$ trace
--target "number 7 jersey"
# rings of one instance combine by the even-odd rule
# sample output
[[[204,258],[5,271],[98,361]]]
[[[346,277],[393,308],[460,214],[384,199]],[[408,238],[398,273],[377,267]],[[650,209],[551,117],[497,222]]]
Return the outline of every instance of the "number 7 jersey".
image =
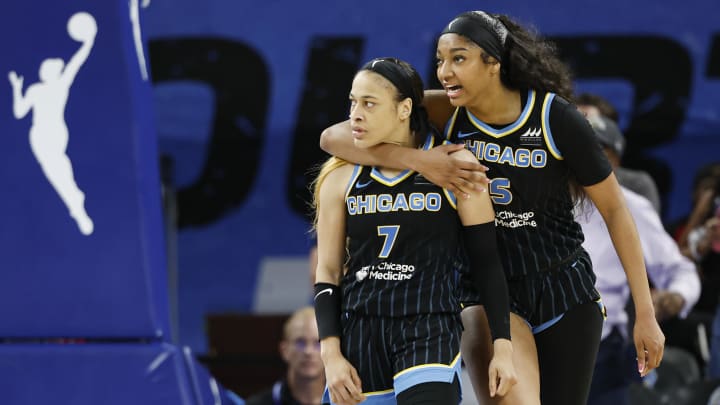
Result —
[[[460,243],[461,225],[452,193],[433,184],[417,173],[405,170],[392,177],[386,176],[376,168],[356,165],[346,191],[346,228],[348,255],[347,271],[342,280],[343,310],[363,314],[381,316],[402,316],[426,313],[458,313],[459,305],[454,290],[455,270],[466,263]],[[424,145],[425,149],[432,147],[434,140],[431,135]]]

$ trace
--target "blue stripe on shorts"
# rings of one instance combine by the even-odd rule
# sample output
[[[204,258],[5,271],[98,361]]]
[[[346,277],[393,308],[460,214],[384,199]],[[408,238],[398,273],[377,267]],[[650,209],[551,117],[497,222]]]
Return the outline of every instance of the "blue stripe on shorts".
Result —
[[[456,376],[460,379],[461,367],[461,357],[459,353],[450,365],[439,364],[428,364],[415,366],[399,372],[394,377],[394,387],[396,395],[416,385],[431,382],[437,382],[452,383]]]

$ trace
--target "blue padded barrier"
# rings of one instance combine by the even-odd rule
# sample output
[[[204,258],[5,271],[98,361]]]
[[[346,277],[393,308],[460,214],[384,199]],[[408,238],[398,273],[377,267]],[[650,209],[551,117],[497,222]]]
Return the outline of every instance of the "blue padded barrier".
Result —
[[[189,347],[183,347],[183,356],[193,394],[197,403],[203,405],[244,405],[244,400],[237,395],[221,386],[209,373],[205,367],[197,361]]]
[[[157,405],[161,404],[188,405],[197,404],[187,376],[182,351],[171,344],[151,344],[86,344],[63,345],[53,344],[12,344],[0,345],[0,396],[2,404],[9,405],[65,404],[82,405]]]
[[[138,0],[74,1],[29,0],[9,3],[0,15],[1,56],[0,139],[0,212],[4,212],[0,236],[0,338],[53,337],[126,338],[162,339],[168,336],[167,276],[153,107],[139,17]]]

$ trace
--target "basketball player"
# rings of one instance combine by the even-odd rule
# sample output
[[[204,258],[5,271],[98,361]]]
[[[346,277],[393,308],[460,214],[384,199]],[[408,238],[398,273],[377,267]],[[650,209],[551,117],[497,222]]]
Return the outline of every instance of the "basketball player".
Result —
[[[494,344],[494,356],[488,371],[493,381],[488,388],[491,395],[504,395],[515,382],[509,324],[507,290],[496,246],[494,213],[487,193],[476,192],[460,202],[450,193],[409,170],[392,170],[381,167],[352,165],[332,157],[322,168],[315,183],[316,222],[318,241],[318,265],[316,270],[315,305],[329,395],[325,398],[335,404],[355,404],[364,400],[370,404],[418,404],[457,404],[459,400],[460,340],[462,330],[455,287],[455,268],[470,265],[469,275],[474,287],[483,291]],[[406,63],[393,58],[379,58],[366,63],[355,76],[350,94],[350,113],[354,142],[361,149],[383,142],[428,149],[438,142],[430,129],[422,102],[422,82],[416,71]],[[467,150],[457,153],[459,159],[475,160]],[[462,244],[470,247],[468,258],[463,253]]]
[[[469,305],[463,312],[463,354],[473,380],[476,394],[486,402],[508,404],[581,404],[586,402],[600,337],[603,315],[597,302],[599,295],[593,285],[595,278],[588,255],[582,248],[583,235],[573,216],[573,201],[588,195],[603,216],[625,270],[636,306],[637,321],[634,331],[639,373],[644,375],[660,364],[665,339],[655,318],[637,232],[614,175],[586,120],[566,99],[572,94],[568,70],[555,55],[554,48],[505,16],[491,15],[480,11],[463,13],[448,24],[437,42],[437,76],[445,91],[429,92],[425,102],[434,123],[445,128],[445,134],[451,141],[462,142],[489,171],[492,181],[489,189],[496,212],[499,248],[508,282],[511,305],[511,331],[518,374],[518,385],[498,401],[487,399],[485,367],[489,353],[484,311],[480,305]],[[367,151],[352,147],[346,122],[325,131],[321,145],[329,152],[346,160],[366,164],[383,164],[382,156],[408,154],[391,144]],[[466,304],[482,303],[485,299],[475,291],[462,297]],[[386,162],[389,167],[401,165],[404,159]],[[415,153],[415,159],[423,159],[423,154]],[[424,167],[424,163],[416,162],[414,167]]]

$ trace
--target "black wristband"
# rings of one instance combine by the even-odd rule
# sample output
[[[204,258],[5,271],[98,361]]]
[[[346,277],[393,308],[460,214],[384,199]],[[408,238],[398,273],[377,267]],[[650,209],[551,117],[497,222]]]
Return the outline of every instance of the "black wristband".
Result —
[[[335,336],[340,337],[342,333],[342,330],[340,322],[341,306],[340,287],[332,284],[319,282],[314,285],[314,300],[315,314],[318,327],[320,341],[327,337]]]
[[[466,226],[463,229],[464,242],[470,263],[470,274],[474,287],[481,293],[493,341],[500,338],[510,339],[509,302],[507,283],[498,251],[494,221],[488,223]]]

